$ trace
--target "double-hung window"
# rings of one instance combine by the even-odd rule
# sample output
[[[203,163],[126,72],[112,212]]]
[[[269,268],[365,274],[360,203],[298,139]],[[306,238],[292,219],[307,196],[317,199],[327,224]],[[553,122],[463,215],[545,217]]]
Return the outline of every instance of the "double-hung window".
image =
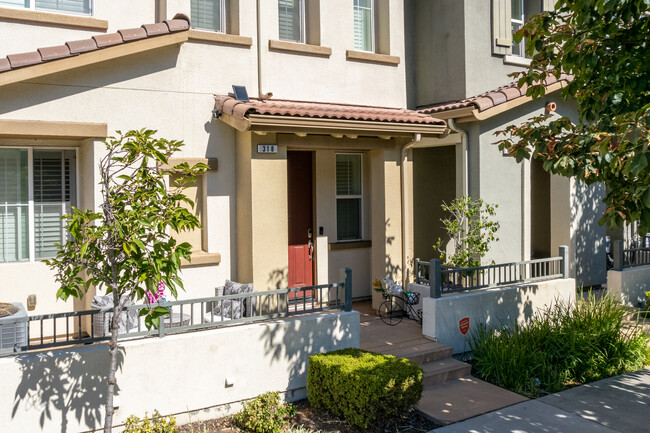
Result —
[[[511,0],[511,20],[512,34],[514,35],[517,31],[521,29],[525,23],[526,19],[525,17],[524,0]],[[512,55],[521,56],[525,56],[525,42],[522,38],[522,41],[518,43],[514,42],[513,38]]]
[[[343,241],[358,240],[362,239],[362,158],[361,154],[336,154],[336,203],[337,225],[337,241]]]
[[[0,0],[0,6],[11,6],[35,10],[42,10],[84,15],[92,15],[93,7],[93,0]]]
[[[374,39],[375,33],[375,13],[374,0],[353,0],[354,32],[354,46],[355,50],[371,52],[375,52],[375,43]]]
[[[64,243],[68,238],[61,216],[71,211],[71,206],[76,205],[76,156],[74,150],[29,149],[19,148],[0,148],[0,262],[11,262],[43,259],[55,256],[57,251],[56,243]]]
[[[192,27],[196,29],[225,33],[226,31],[226,9],[225,0],[191,0],[191,17]]]
[[[305,0],[278,0],[279,28],[279,39],[294,42],[305,43]]]

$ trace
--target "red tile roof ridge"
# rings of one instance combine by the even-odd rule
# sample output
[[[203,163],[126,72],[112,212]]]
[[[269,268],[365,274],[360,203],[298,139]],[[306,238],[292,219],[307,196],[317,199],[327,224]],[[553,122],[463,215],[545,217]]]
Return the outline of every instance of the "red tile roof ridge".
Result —
[[[177,14],[170,20],[166,20],[160,23],[150,24],[145,24],[135,29],[122,29],[112,33],[101,33],[84,40],[69,41],[62,45],[55,46],[39,47],[35,51],[12,54],[0,59],[0,74],[6,72],[20,68],[80,55],[84,53],[99,50],[113,46],[128,43],[147,38],[190,30],[190,18],[183,14]],[[140,29],[144,30],[144,33]]]
[[[227,114],[242,118],[251,113],[276,116],[297,117],[307,117],[329,119],[340,119],[370,121],[406,123],[435,124],[444,124],[444,121],[416,111],[403,108],[376,107],[372,106],[348,104],[340,104],[328,102],[300,101],[282,99],[262,100],[252,97],[249,102],[238,101],[229,95],[215,95],[215,109]]]
[[[527,85],[518,86],[518,81],[517,80],[492,90],[481,93],[471,97],[458,100],[425,105],[419,107],[415,110],[424,114],[432,114],[474,106],[481,112],[485,111],[509,101],[526,96]],[[562,81],[569,82],[573,81],[573,76],[562,72],[558,78],[551,74],[542,84],[547,87]]]

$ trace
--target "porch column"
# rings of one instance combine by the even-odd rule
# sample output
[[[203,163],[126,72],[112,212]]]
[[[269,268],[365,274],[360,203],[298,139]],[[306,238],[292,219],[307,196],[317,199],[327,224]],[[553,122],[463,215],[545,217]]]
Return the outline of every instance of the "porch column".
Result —
[[[376,150],[369,152],[372,190],[371,199],[371,229],[373,246],[371,256],[372,279],[380,278],[386,275],[397,282],[402,279],[401,228],[400,183],[399,150],[396,146],[395,150]],[[377,309],[382,299],[380,294],[373,291],[372,296],[373,309]]]

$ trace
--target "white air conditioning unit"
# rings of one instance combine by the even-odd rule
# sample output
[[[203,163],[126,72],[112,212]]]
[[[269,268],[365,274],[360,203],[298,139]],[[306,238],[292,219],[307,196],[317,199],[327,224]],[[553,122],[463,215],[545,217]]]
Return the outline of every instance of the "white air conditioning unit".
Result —
[[[17,302],[12,302],[11,304],[19,308],[19,311],[10,316],[0,317],[0,354],[12,353],[26,350],[28,342],[27,328],[28,318],[27,313],[23,305]]]

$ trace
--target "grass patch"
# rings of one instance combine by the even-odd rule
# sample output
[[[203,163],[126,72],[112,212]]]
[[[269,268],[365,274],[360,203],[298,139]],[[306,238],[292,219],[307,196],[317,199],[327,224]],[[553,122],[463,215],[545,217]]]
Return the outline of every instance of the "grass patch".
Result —
[[[558,392],[574,386],[637,370],[650,362],[650,350],[648,346],[648,338],[639,327],[624,320],[629,313],[624,306],[608,296],[597,299],[591,294],[585,299],[578,298],[574,307],[560,302],[548,309],[540,312],[529,322],[523,325],[503,326],[497,329],[478,328],[469,340],[473,358],[473,369],[478,377],[502,387],[526,396],[534,398],[550,393]]]

